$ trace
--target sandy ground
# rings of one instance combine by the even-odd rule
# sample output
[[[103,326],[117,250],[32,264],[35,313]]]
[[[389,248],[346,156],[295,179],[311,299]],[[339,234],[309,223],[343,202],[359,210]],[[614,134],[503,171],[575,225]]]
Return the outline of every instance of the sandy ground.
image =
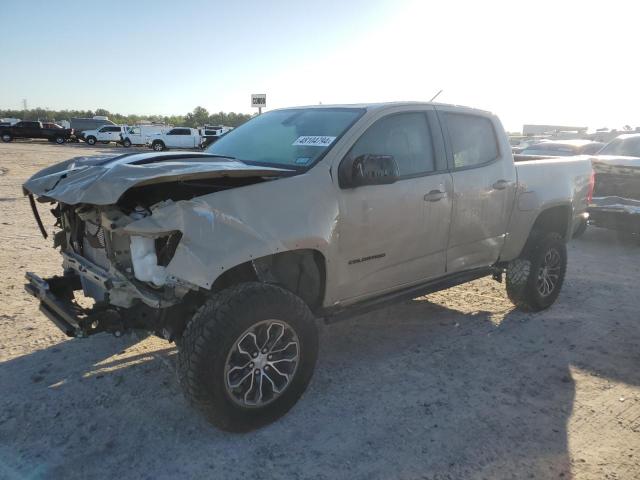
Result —
[[[22,291],[25,270],[47,275],[59,271],[60,257],[40,235],[19,186],[29,175],[54,162],[82,154],[123,149],[39,143],[0,144],[0,478],[114,478],[397,479],[523,478],[640,479],[640,246],[633,239],[618,239],[613,232],[591,228],[582,239],[570,243],[568,276],[560,299],[550,310],[536,315],[514,311],[500,284],[485,279],[323,328],[320,359],[311,386],[295,408],[279,422],[248,435],[231,435],[212,428],[184,401],[175,379],[175,347],[158,339],[117,338],[104,334],[82,340],[69,340],[38,312],[35,300]],[[51,217],[41,209],[47,225]]]

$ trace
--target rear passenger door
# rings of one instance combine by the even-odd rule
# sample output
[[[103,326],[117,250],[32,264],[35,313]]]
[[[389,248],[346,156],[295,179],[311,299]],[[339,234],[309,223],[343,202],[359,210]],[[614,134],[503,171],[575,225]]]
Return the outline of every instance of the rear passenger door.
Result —
[[[491,265],[498,260],[504,241],[514,201],[516,185],[516,174],[510,149],[503,129],[496,117],[478,112],[468,112],[446,107],[437,107],[447,147],[448,158],[453,180],[453,208],[449,242],[447,250],[447,271],[451,273]]]
[[[167,133],[167,146],[175,148],[187,148],[191,147],[190,142],[191,139],[190,134],[190,128],[175,128]]]
[[[435,111],[430,106],[419,110],[400,111],[388,114],[374,120],[354,144],[343,160],[369,154],[378,155],[392,155],[397,163],[400,177],[396,183],[385,185],[372,185],[342,189],[339,194],[340,218],[338,227],[337,280],[335,295],[346,305],[378,294],[412,285],[444,274],[446,263],[445,259],[451,211],[452,183],[447,168],[443,142]]]
[[[38,122],[24,121],[18,123],[15,130],[17,134],[21,137],[26,138],[39,138],[41,131],[40,126]]]
[[[117,142],[121,141],[120,140],[121,127],[115,126],[111,126],[109,127],[105,127],[107,128],[105,141]]]

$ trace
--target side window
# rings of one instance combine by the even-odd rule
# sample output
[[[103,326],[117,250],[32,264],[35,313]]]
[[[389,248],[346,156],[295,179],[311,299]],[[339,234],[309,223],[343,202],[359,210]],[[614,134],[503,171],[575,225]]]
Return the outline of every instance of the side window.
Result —
[[[192,132],[188,129],[177,129],[179,130],[178,134],[181,135],[190,135],[191,133]]]
[[[97,132],[102,133],[107,131],[107,127],[101,127],[101,128],[97,130],[99,131]]]
[[[426,116],[422,113],[404,113],[391,115],[376,122],[360,137],[349,153],[352,158],[367,154],[384,155],[392,155],[397,163],[400,176],[404,176],[431,172],[435,170],[434,155],[431,136]]]
[[[178,129],[174,129],[170,130],[167,134],[168,135],[176,135]]]
[[[445,113],[444,118],[448,129],[453,152],[454,162],[454,168],[460,168],[469,167],[486,163],[495,160],[498,156],[498,148],[495,131],[492,122],[487,118],[473,115],[453,113]]]

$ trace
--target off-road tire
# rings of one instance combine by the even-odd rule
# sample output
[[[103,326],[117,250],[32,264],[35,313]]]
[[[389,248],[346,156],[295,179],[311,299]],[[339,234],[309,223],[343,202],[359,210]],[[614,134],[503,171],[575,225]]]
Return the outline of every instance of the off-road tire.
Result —
[[[85,142],[90,145],[92,146],[96,144],[97,140],[95,137],[91,136],[90,136],[86,138]]]
[[[520,257],[510,262],[507,267],[506,284],[507,295],[513,304],[518,308],[525,311],[541,311],[551,306],[558,297],[565,277],[567,261],[566,243],[557,232],[533,234],[532,238],[528,241]],[[559,254],[560,258],[557,281],[552,291],[544,297],[538,289],[538,278],[541,271],[544,267],[545,257],[552,248]]]
[[[156,141],[152,143],[152,149],[155,151],[161,151],[165,150],[165,146],[163,142],[159,141]]]
[[[4,143],[8,143],[12,141],[13,139],[13,137],[8,133],[2,133],[1,136],[2,140]]]
[[[230,287],[216,294],[201,307],[189,322],[178,343],[177,371],[180,383],[188,400],[201,411],[212,424],[223,430],[234,432],[246,432],[273,422],[290,410],[304,392],[313,374],[318,352],[318,335],[314,317],[305,303],[292,293],[277,286],[255,282],[249,282]],[[226,388],[225,367],[229,353],[244,332],[252,326],[269,319],[284,320],[295,332],[299,341],[299,362],[289,384],[279,397],[264,406],[254,407],[243,406],[234,401]]]
[[[123,147],[128,148],[132,146],[131,141],[127,138],[128,139],[124,139],[122,143]]]

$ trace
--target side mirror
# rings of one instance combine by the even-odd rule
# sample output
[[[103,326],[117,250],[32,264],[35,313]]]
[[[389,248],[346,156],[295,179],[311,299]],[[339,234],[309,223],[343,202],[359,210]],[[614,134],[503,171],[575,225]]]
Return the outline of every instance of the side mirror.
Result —
[[[391,184],[397,181],[399,177],[398,168],[393,156],[389,155],[383,155],[365,154],[352,159],[347,157],[341,162],[338,171],[339,186],[343,189],[369,185],[376,185]]]

